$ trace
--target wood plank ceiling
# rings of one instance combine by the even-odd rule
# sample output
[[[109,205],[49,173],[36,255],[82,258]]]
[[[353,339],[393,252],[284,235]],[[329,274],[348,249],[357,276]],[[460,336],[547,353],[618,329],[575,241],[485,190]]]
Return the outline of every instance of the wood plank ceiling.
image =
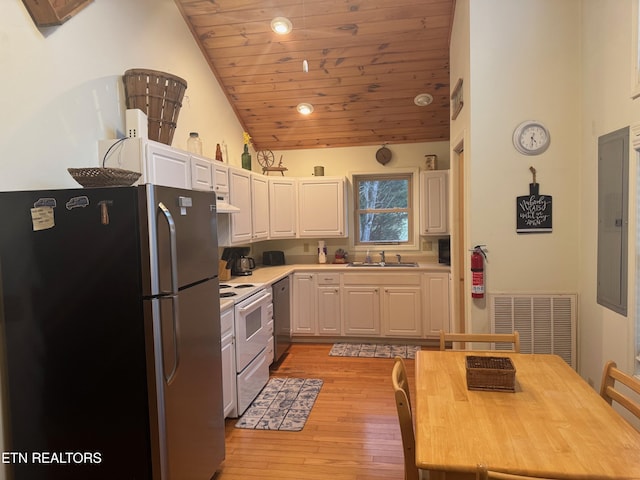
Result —
[[[277,150],[437,141],[448,141],[450,110],[449,41],[455,0],[175,0],[212,70],[257,150]],[[287,17],[293,24],[292,33],[279,36],[270,29],[270,21],[277,16]],[[413,98],[422,93],[433,95],[433,102],[426,106],[416,106]],[[295,106],[302,102],[313,104],[315,111],[306,117],[298,113]],[[308,72],[303,71],[303,60],[308,63]]]

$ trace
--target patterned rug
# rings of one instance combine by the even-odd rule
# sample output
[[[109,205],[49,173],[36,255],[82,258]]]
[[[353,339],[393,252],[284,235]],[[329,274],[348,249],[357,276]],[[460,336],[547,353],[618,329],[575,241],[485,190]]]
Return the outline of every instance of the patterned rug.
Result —
[[[323,384],[323,380],[318,379],[285,378],[275,377],[271,379],[238,421],[234,427],[238,428],[271,430],[298,431],[302,430]]]
[[[414,359],[415,357],[415,352],[421,349],[421,345],[403,345],[381,344],[369,344],[335,343],[332,348],[329,354],[331,356],[381,358],[394,358],[397,356]]]

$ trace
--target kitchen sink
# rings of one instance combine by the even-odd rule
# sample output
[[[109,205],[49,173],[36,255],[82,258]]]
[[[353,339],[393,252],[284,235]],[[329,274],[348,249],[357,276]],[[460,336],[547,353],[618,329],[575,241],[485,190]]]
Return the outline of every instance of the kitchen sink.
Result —
[[[392,267],[416,267],[419,265],[415,262],[352,262],[347,265],[353,267],[379,267],[383,268]]]

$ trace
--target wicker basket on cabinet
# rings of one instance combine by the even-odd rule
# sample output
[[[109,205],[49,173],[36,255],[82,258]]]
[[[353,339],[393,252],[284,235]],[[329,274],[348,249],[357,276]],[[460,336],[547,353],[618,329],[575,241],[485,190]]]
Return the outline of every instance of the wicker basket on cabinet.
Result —
[[[126,105],[128,109],[139,109],[148,116],[148,135],[150,139],[166,144],[171,145],[187,83],[184,79],[171,74],[153,70],[141,69],[130,69],[125,72],[123,77],[126,99]]]

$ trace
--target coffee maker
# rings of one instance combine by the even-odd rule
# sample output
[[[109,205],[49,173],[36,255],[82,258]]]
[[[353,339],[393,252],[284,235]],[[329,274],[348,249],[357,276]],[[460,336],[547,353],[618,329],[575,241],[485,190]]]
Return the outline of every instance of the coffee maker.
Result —
[[[227,261],[226,268],[231,269],[231,276],[247,276],[252,275],[252,270],[256,268],[255,260],[251,257],[248,256],[250,249],[249,247],[230,247],[224,249],[222,254],[221,259]]]

